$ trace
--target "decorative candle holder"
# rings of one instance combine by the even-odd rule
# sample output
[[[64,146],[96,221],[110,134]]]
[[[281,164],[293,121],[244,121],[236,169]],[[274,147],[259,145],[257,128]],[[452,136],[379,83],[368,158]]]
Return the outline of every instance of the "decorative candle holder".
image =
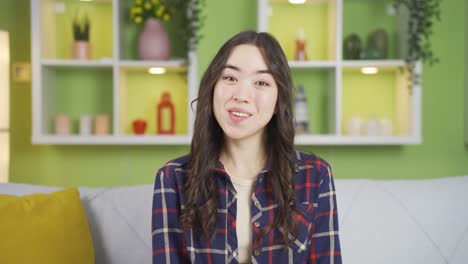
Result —
[[[145,120],[141,119],[135,119],[132,124],[133,128],[133,132],[136,134],[140,135],[145,133],[147,125],[147,122]]]
[[[99,135],[108,135],[109,133],[110,123],[110,119],[109,115],[105,114],[100,114],[102,115],[96,115],[94,119],[94,134]]]
[[[80,117],[80,122],[79,133],[82,135],[90,135],[92,131],[92,120],[91,116],[87,115],[84,115]]]
[[[71,134],[71,120],[68,114],[57,114],[55,117],[55,133],[59,135],[67,135]]]

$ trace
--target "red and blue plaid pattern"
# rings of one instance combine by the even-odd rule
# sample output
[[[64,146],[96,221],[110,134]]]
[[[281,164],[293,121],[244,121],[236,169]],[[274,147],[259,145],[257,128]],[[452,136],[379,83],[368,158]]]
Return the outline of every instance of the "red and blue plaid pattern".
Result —
[[[183,192],[184,179],[186,175],[188,157],[184,156],[165,164],[156,174],[153,201],[152,225],[153,263],[157,264],[194,263],[212,264],[223,263],[238,263],[238,253],[236,227],[236,191],[220,161],[216,170],[215,180],[219,196],[215,234],[210,238],[188,230],[182,230],[178,222],[185,199]],[[259,247],[252,249],[252,263],[282,263],[297,263],[342,264],[338,228],[337,206],[334,182],[329,164],[318,156],[298,151],[295,179],[296,200],[297,208],[305,213],[305,217],[298,215],[299,235],[291,247],[276,243],[282,235],[282,230],[272,230],[264,236]],[[268,179],[269,166],[267,165],[258,176],[252,197],[251,214],[252,242],[262,227],[272,224],[278,207],[274,200],[271,185]]]

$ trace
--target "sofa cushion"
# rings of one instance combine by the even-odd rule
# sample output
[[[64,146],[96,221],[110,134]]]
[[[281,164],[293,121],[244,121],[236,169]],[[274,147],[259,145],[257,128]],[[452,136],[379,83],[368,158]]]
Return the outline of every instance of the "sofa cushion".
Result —
[[[0,232],[2,239],[0,239],[0,263],[35,263],[39,260],[43,263],[94,263],[94,253],[93,244],[84,209],[81,203],[79,193],[75,187],[47,194],[37,194],[22,196],[0,194]]]

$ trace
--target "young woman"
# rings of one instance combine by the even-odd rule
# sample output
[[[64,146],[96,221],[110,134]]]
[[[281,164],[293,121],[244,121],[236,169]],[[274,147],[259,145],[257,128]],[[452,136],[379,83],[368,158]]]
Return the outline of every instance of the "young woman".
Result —
[[[156,174],[153,202],[152,223],[153,263],[327,263],[341,264],[341,258],[335,190],[331,169],[328,163],[316,155],[294,151],[294,119],[292,109],[292,83],[287,60],[278,42],[270,34],[249,31],[239,33],[226,42],[218,52],[204,74],[199,87],[193,138],[189,155],[167,162]]]

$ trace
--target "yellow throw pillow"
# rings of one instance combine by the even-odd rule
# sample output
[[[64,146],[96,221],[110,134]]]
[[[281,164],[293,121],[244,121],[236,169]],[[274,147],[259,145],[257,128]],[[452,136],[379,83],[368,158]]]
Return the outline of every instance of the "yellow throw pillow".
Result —
[[[94,248],[85,212],[80,200],[79,192],[75,187],[48,194],[36,194],[24,196],[0,195],[0,263],[44,263],[53,264],[58,263],[62,264],[67,263],[94,263]]]

